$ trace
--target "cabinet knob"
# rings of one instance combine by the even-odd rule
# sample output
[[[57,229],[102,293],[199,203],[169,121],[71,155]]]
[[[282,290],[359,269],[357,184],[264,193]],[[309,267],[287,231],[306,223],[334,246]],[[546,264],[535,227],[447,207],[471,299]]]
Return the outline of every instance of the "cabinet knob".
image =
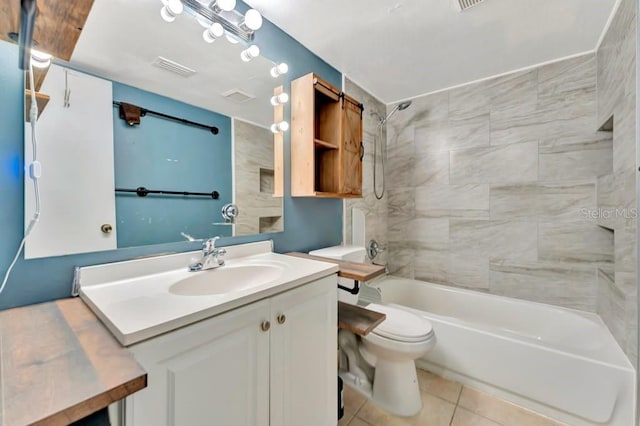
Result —
[[[286,322],[286,316],[283,314],[279,314],[277,317],[277,321],[280,325]]]
[[[111,233],[113,229],[111,224],[103,224],[101,227],[101,231],[106,234],[107,234]]]
[[[265,332],[269,330],[270,328],[270,322],[265,320],[261,324],[261,330]]]

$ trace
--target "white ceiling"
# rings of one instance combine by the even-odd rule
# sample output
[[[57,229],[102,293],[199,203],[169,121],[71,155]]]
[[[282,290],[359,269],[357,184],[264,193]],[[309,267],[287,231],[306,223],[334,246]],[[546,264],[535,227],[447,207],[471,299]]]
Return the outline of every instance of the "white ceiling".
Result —
[[[203,27],[185,13],[177,17],[173,23],[165,23],[159,14],[162,4],[159,0],[95,0],[70,61],[81,68],[107,78],[217,112],[268,127],[273,121],[273,109],[269,102],[275,86],[282,83],[270,76],[269,72],[274,63],[260,56],[247,63],[240,59],[242,44],[231,44],[225,39],[218,40],[212,44],[205,43],[202,38]],[[151,65],[159,55],[198,71],[193,75],[186,78]],[[227,100],[222,94],[235,88],[255,98],[242,103]]]
[[[372,93],[385,103],[389,103],[518,69],[588,51],[595,48],[617,0],[489,0],[461,13],[454,11],[450,0],[245,0],[253,7],[261,11],[263,15],[312,51]]]

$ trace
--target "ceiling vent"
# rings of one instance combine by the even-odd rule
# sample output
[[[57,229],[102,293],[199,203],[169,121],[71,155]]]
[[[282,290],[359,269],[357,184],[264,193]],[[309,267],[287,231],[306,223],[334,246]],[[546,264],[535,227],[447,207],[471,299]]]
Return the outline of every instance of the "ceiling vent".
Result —
[[[194,70],[178,63],[163,57],[159,56],[153,63],[154,66],[158,67],[183,77],[189,77],[196,73],[196,70]]]
[[[461,12],[472,7],[484,2],[484,0],[452,0],[455,8],[458,12]]]
[[[255,96],[249,94],[239,89],[233,89],[221,94],[226,99],[232,101],[236,103],[243,103],[255,98]]]

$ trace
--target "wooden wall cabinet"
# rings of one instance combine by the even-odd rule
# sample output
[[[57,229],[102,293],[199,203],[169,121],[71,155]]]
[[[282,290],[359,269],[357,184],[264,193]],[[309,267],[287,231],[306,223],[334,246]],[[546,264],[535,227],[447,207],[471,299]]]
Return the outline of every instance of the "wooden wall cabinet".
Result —
[[[291,188],[292,196],[301,197],[315,197],[346,198],[362,196],[362,161],[364,154],[362,131],[362,104],[312,73],[292,81],[291,158]]]

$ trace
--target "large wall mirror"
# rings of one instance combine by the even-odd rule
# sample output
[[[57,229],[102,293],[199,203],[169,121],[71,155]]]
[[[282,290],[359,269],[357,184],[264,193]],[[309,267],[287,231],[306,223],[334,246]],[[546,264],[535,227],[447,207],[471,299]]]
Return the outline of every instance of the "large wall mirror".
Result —
[[[36,91],[43,100],[37,124],[38,156],[44,166],[41,181],[42,215],[25,248],[26,258],[62,255],[205,238],[217,235],[230,236],[280,232],[284,225],[282,195],[274,190],[282,178],[274,164],[274,156],[279,157],[270,128],[274,120],[274,108],[269,101],[284,78],[270,75],[275,63],[262,55],[245,62],[240,55],[248,45],[242,42],[235,44],[222,37],[210,44],[203,40],[203,28],[193,16],[181,15],[169,24],[160,17],[161,1],[95,0],[69,61],[57,61],[37,76]],[[33,183],[27,178],[25,188],[25,221],[29,220],[34,210]],[[28,161],[31,156],[31,131],[27,111],[25,115],[25,154]],[[238,206],[238,216],[230,219],[221,212],[229,203]]]

